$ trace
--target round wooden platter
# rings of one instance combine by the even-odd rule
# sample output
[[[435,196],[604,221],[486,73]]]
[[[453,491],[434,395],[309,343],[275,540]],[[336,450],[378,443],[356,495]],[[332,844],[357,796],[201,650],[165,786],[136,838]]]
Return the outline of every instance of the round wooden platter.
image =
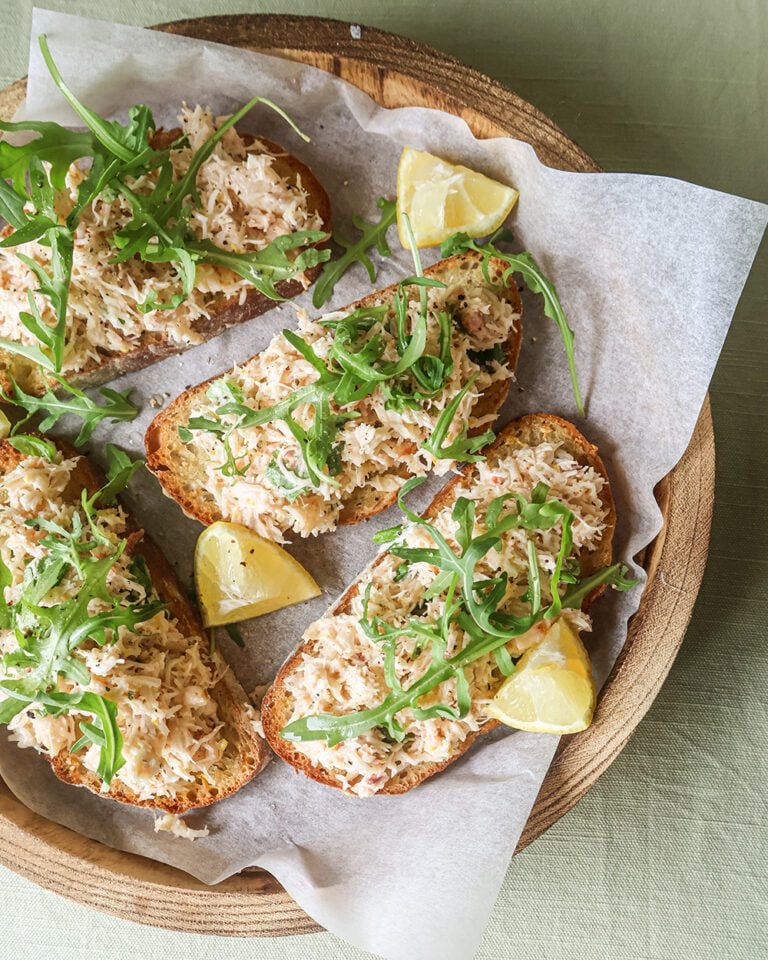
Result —
[[[645,554],[649,581],[638,613],[632,618],[627,643],[601,694],[594,723],[586,732],[564,739],[545,780],[517,849],[527,846],[577,802],[616,757],[654,699],[680,647],[699,588],[706,561],[714,495],[714,436],[708,400],[703,408],[688,450],[677,467],[661,483],[656,493],[665,519],[663,530]],[[438,108],[463,117],[477,137],[511,136],[531,142],[543,162],[562,169],[591,173],[600,170],[593,160],[533,106],[475,70],[429,47],[374,29],[324,19],[265,15],[239,15],[193,19],[163,25],[157,29],[288,57],[325,69],[355,84],[384,106],[420,105]],[[254,868],[210,888],[174,868],[104,846],[34,814],[15,799],[0,780],[0,862],[37,883],[88,906],[135,921],[172,929],[233,936],[272,936],[314,931],[320,929],[269,874]],[[25,83],[22,79],[0,93],[0,117],[9,118],[24,97]]]

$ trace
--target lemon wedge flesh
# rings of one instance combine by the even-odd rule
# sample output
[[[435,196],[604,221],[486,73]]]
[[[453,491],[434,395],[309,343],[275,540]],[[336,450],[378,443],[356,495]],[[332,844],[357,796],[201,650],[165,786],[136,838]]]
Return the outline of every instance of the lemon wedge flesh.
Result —
[[[210,525],[200,536],[197,542],[194,561],[196,589],[205,626],[220,626],[259,616],[317,596],[322,592],[312,577],[289,553],[273,542],[264,539],[242,525],[221,521]]]
[[[0,440],[6,439],[9,435],[11,427],[11,424],[6,415],[0,410]]]
[[[579,636],[565,620],[557,620],[546,633],[540,643],[528,650],[517,663],[515,672],[506,679],[486,711],[488,715],[511,727],[532,732],[560,734],[568,734],[586,729],[591,723],[595,707],[596,695],[589,656]]]
[[[508,216],[518,197],[518,191],[464,166],[452,164],[428,153],[407,146],[401,154],[397,176],[397,219],[400,241],[405,248],[409,246],[404,217],[408,217],[417,247],[421,248],[438,245],[459,231],[473,237],[486,236],[500,227]]]

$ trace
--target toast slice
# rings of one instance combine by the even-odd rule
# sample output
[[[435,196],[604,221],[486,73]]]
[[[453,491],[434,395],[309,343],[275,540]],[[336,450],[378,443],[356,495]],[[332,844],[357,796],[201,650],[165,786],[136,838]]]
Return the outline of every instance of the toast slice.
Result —
[[[409,577],[397,588],[397,559],[383,551],[318,622],[309,627],[300,646],[280,669],[261,706],[262,727],[273,750],[296,770],[317,781],[358,796],[403,794],[453,763],[483,734],[498,726],[498,721],[483,716],[481,704],[492,698],[504,679],[489,653],[487,669],[467,671],[474,708],[466,719],[401,720],[414,750],[421,735],[422,748],[412,757],[377,728],[330,749],[323,741],[294,743],[280,736],[287,724],[307,713],[344,714],[378,705],[389,690],[384,681],[382,645],[366,639],[359,625],[362,591],[372,581],[371,601],[381,610],[381,597],[391,601],[381,614],[387,623],[419,607],[427,581],[409,586]],[[551,496],[559,496],[593,532],[577,554],[581,579],[610,565],[616,516],[605,467],[596,449],[570,423],[550,414],[532,414],[509,424],[485,451],[486,463],[468,465],[443,488],[422,516],[432,520],[449,514],[459,495],[478,500],[478,517],[482,517],[481,494],[491,483],[493,496],[514,491],[530,496],[533,484],[541,479],[553,480]],[[517,657],[537,639],[536,628],[509,643],[507,650]],[[572,611],[577,627],[588,630],[590,624],[583,611]],[[372,684],[364,695],[347,693],[362,684]],[[398,657],[410,656],[407,649],[398,646]],[[599,587],[586,600],[584,607],[602,591]],[[451,691],[443,688],[440,700],[450,699]],[[591,494],[579,493],[576,478]],[[297,709],[298,700],[311,706],[310,710]],[[436,760],[426,759],[431,752],[440,755]],[[437,525],[445,536],[447,526]],[[432,610],[433,621],[440,612]],[[322,674],[328,678],[323,688]]]
[[[267,433],[264,427],[236,432],[250,465],[245,476],[224,478],[217,466],[222,460],[221,451],[182,441],[179,432],[194,414],[211,409],[206,393],[218,377],[191,388],[177,398],[151,422],[145,436],[148,468],[157,476],[166,494],[177,501],[185,513],[207,525],[221,519],[243,523],[269,538],[280,540],[289,529],[307,536],[366,519],[394,504],[400,485],[415,472],[426,473],[431,464],[418,459],[418,440],[427,438],[441,409],[431,413],[425,430],[411,429],[408,412],[399,422],[375,391],[371,398],[343,407],[343,412],[353,410],[360,416],[339,435],[345,442],[340,454],[342,464],[355,459],[355,473],[340,472],[341,489],[327,485],[317,493],[309,488],[293,502],[279,496],[265,478],[270,450],[299,458],[298,445],[287,431]],[[484,277],[481,256],[471,251],[441,261],[424,271],[427,277],[446,283],[446,290],[430,291],[452,313],[454,378],[442,393],[444,405],[473,372],[480,372],[473,395],[466,397],[470,434],[482,433],[495,418],[508,393],[522,340],[521,300],[515,282],[502,283],[503,262],[490,261],[490,284]],[[251,384],[250,406],[260,410],[318,376],[281,335],[264,350],[227,375],[245,386]],[[393,284],[326,316],[332,320],[359,310],[385,304],[391,310],[398,286]],[[316,344],[330,342],[322,317],[317,321],[300,321],[299,334]],[[361,444],[353,429],[362,423],[371,428]],[[477,357],[494,351],[496,358],[485,369]],[[250,510],[249,498],[259,496],[261,506]],[[430,301],[430,324],[438,308]],[[439,465],[445,473],[450,463],[444,459]],[[369,448],[367,460],[360,446]],[[275,399],[264,396],[271,390]]]
[[[143,634],[122,635],[113,643],[100,648],[91,640],[82,647],[88,651],[91,682],[117,705],[117,723],[124,740],[125,766],[118,770],[107,790],[91,764],[85,765],[86,751],[69,752],[79,736],[81,714],[72,713],[60,718],[43,716],[32,707],[10,722],[9,729],[22,746],[31,746],[45,753],[58,779],[121,802],[177,814],[208,805],[239,790],[265,766],[272,754],[254,726],[256,716],[244,691],[218,652],[211,650],[196,611],[182,591],[175,573],[157,546],[117,508],[104,508],[105,519],[126,538],[125,556],[142,557],[155,594],[168,608],[152,619]],[[14,558],[27,528],[22,519],[55,516],[60,524],[69,515],[67,506],[80,504],[82,490],[92,494],[105,483],[100,471],[66,443],[55,441],[65,467],[55,467],[38,457],[25,457],[4,440],[0,444],[0,552],[6,565],[17,573],[13,583],[18,585],[19,569],[30,562],[28,556]],[[193,750],[206,751],[204,736],[216,744],[213,757],[183,764],[186,733],[192,736]],[[8,631],[0,631],[4,654],[14,647]],[[156,796],[147,793],[151,778],[164,786]],[[199,689],[192,681],[201,677],[211,681],[207,689]],[[14,501],[24,503],[22,516],[13,516]],[[98,656],[109,656],[111,650],[122,657],[112,664]],[[30,543],[33,553],[40,558],[41,546]],[[147,764],[147,781],[142,782],[143,764]],[[60,678],[59,689],[67,689],[67,682]],[[143,691],[150,693],[142,703]]]
[[[135,258],[126,264],[110,265],[111,252],[98,220],[106,216],[111,229],[126,221],[126,212],[114,202],[107,204],[108,212],[87,218],[79,227],[69,304],[68,346],[63,371],[69,382],[81,387],[98,385],[119,376],[140,369],[213,338],[226,329],[269,311],[277,303],[227,268],[198,265],[194,296],[173,310],[156,310],[142,316],[135,305],[160,279],[179,286],[170,264],[146,265]],[[270,140],[230,131],[228,152],[222,144],[197,175],[202,201],[214,209],[210,216],[201,215],[202,235],[215,237],[214,228],[221,230],[222,219],[243,220],[249,212],[231,190],[208,180],[219,156],[239,156],[236,176],[248,183],[248,156],[265,157],[274,181],[285,185],[287,206],[301,195],[309,227],[331,233],[331,210],[328,195],[309,167]],[[0,336],[17,340],[22,330],[18,320],[18,311],[27,309],[27,289],[35,285],[33,276],[17,260],[13,249],[0,251]],[[22,357],[0,349],[0,387],[7,392],[13,378],[25,391],[41,395],[47,383],[43,371]],[[282,298],[289,299],[305,291],[318,276],[321,264],[292,279],[279,281],[275,287]],[[157,149],[166,149],[181,136],[181,129],[155,131],[150,142]],[[45,251],[34,243],[18,248],[44,263]],[[117,287],[131,292],[131,300],[110,302],[110,292]],[[248,227],[247,236],[254,241],[268,236],[256,226]],[[95,259],[93,263],[85,251],[93,247]],[[120,310],[127,311],[130,332]],[[259,183],[257,173],[252,174],[252,184]],[[223,204],[230,208],[227,214],[218,208]],[[100,286],[101,276],[109,286]]]

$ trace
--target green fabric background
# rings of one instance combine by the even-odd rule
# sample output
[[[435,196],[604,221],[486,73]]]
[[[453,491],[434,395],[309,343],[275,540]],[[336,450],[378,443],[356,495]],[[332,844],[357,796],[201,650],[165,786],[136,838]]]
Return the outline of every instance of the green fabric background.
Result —
[[[718,452],[717,496],[710,561],[686,642],[659,697],[622,754],[579,806],[512,863],[480,951],[479,960],[615,958],[622,960],[755,960],[768,954],[768,787],[766,663],[768,504],[767,331],[768,247],[765,243],[741,303],[711,388]],[[286,0],[277,3],[218,0],[99,0],[46,0],[55,9],[138,24],[224,12],[285,12],[321,15],[378,26],[442,48],[508,85],[550,115],[606,169],[671,175],[768,201],[768,4],[763,0],[490,0]],[[0,869],[0,914],[4,955],[20,960],[100,957],[104,960],[209,960],[321,960],[367,956],[328,934],[276,940],[230,940],[154,930],[89,912]],[[25,74],[31,0],[1,0],[0,85]]]

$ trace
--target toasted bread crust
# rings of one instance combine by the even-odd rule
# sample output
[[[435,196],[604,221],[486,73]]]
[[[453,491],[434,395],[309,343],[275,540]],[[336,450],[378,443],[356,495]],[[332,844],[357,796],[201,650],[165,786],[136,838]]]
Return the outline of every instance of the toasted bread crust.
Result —
[[[607,510],[604,533],[598,547],[581,557],[581,576],[586,577],[611,563],[612,542],[616,521],[615,509],[605,467],[597,449],[571,423],[551,414],[538,413],[525,416],[511,423],[501,431],[496,440],[483,451],[490,463],[509,449],[536,445],[547,441],[559,443],[580,464],[591,466],[606,480],[601,497]],[[262,702],[261,716],[264,733],[274,752],[298,771],[322,784],[342,790],[342,785],[326,771],[313,765],[308,757],[279,735],[290,720],[293,708],[291,698],[285,688],[285,681],[299,665],[304,652],[313,649],[313,642],[302,643],[281,668]],[[478,732],[470,732],[451,757],[445,761],[415,765],[390,779],[378,795],[395,795],[404,793],[443,770],[458,759],[479,737],[498,726],[498,721],[488,720]],[[468,463],[438,494],[423,515],[429,519],[455,500],[457,486],[474,471],[474,466]],[[351,584],[330,610],[331,615],[349,613],[352,601],[360,590],[360,579]],[[368,569],[374,569],[387,556],[386,552],[378,555]],[[603,591],[601,586],[588,598],[585,607]]]
[[[83,766],[81,759],[65,749],[54,756],[46,756],[56,776],[62,781],[123,803],[180,814],[196,808],[207,806],[237,791],[263,769],[271,757],[268,745],[255,731],[251,720],[244,708],[248,701],[247,696],[219,653],[215,651],[210,657],[216,673],[222,676],[211,691],[225,721],[228,741],[238,744],[236,757],[231,758],[222,783],[206,785],[191,784],[187,792],[154,800],[143,800],[116,777],[107,793],[101,790],[101,780]],[[151,538],[144,534],[140,540],[139,551],[145,560],[154,586],[160,598],[166,603],[185,635],[204,637],[205,633],[196,611],[184,593],[170,564]],[[90,461],[81,456],[64,496],[78,501],[83,488],[93,493],[103,485],[104,477]],[[0,444],[0,476],[4,476],[26,457],[3,440]],[[56,439],[56,445],[66,458],[81,455],[70,444]]]
[[[186,515],[206,525],[225,519],[211,494],[206,491],[205,475],[195,457],[178,438],[178,427],[187,423],[198,400],[220,374],[182,393],[152,420],[145,435],[148,468],[157,476],[165,493],[177,502]],[[385,510],[396,501],[397,492],[383,492],[361,487],[348,499],[339,518],[340,525],[357,523]],[[497,413],[507,397],[510,381],[496,381],[480,396],[473,411],[478,417]],[[480,269],[481,257],[473,252],[447,258],[424,271],[427,276],[440,276],[453,271]],[[515,369],[522,341],[522,323],[519,319],[504,346],[507,364],[510,370]],[[366,296],[344,308],[349,312],[383,301],[391,301],[397,289],[396,283]],[[522,314],[522,305],[515,281],[509,281],[502,293],[518,314]],[[492,275],[501,276],[506,265],[501,261],[491,260]],[[410,475],[404,470],[396,474],[406,479]]]
[[[95,386],[120,376],[146,367],[170,356],[184,352],[188,346],[172,342],[155,331],[143,335],[138,343],[125,352],[91,360],[79,371],[67,375],[68,381],[79,387]],[[204,343],[229,328],[265,313],[276,305],[275,301],[253,288],[248,290],[242,304],[238,297],[228,298],[213,294],[207,302],[209,315],[198,318],[191,326]],[[326,233],[331,233],[331,212],[330,199],[311,169],[296,158],[286,153],[280,145],[267,139],[241,133],[242,139],[248,144],[259,141],[276,157],[275,170],[295,182],[300,181],[308,196],[309,208],[319,215]],[[0,386],[5,391],[11,388],[11,376],[27,391],[39,394],[46,388],[43,378],[26,360],[0,349]],[[293,298],[305,290],[305,285],[298,278],[276,283],[276,291],[285,299]],[[180,130],[156,131],[152,144],[160,149],[178,137]],[[303,274],[307,285],[314,282],[322,268],[319,264]],[[315,245],[319,248],[327,247],[330,240]]]

